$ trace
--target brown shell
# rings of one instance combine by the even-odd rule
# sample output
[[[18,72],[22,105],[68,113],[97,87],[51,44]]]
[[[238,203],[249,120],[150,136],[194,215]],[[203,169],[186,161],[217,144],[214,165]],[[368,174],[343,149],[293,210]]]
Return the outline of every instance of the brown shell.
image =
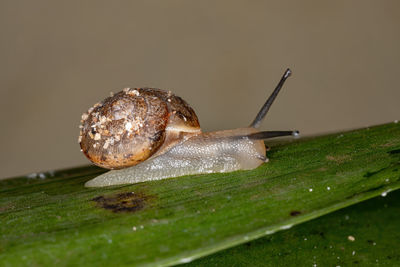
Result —
[[[152,88],[127,88],[95,105],[82,115],[79,140],[82,152],[95,164],[101,167],[111,169],[116,169],[123,168],[135,165],[145,160],[154,154],[162,146],[164,141],[168,135],[167,128],[168,125],[177,125],[178,128],[200,128],[197,117],[193,110],[184,100],[168,91]]]

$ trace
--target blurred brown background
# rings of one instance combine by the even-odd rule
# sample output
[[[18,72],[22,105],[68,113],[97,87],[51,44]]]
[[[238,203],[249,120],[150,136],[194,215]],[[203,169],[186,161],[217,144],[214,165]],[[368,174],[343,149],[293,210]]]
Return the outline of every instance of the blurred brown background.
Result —
[[[1,160],[0,177],[14,176],[31,172],[68,167],[89,163],[80,151],[77,142],[80,115],[96,102],[126,86],[137,87],[149,86],[170,89],[190,103],[197,113],[204,130],[225,129],[248,125],[287,67],[292,67],[293,73],[261,128],[273,130],[298,129],[305,135],[335,131],[383,123],[400,119],[400,80],[400,5],[399,1],[234,1],[44,1],[1,1],[0,2],[0,80]]]

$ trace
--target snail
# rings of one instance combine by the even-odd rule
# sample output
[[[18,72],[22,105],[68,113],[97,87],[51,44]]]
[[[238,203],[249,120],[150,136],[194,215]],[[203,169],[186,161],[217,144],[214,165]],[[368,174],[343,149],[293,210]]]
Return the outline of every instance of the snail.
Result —
[[[262,107],[250,126],[236,129],[202,133],[198,119],[193,109],[181,98],[168,91],[154,88],[126,88],[122,91],[112,95],[101,102],[96,104],[83,114],[80,127],[79,143],[82,151],[88,159],[98,166],[112,170],[87,181],[85,187],[98,187],[122,184],[128,184],[180,176],[207,173],[229,172],[239,170],[251,170],[268,161],[264,140],[269,138],[292,135],[297,136],[299,131],[261,131],[257,130],[287,78],[291,75],[291,70],[287,69],[273,92]]]

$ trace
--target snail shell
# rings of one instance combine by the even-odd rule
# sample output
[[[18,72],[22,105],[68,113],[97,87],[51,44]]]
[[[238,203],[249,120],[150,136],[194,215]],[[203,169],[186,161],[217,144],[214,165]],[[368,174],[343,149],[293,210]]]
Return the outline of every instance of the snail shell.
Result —
[[[82,115],[79,140],[81,149],[88,159],[100,167],[111,169],[119,169],[135,165],[147,159],[155,154],[160,155],[181,138],[184,132],[188,136],[201,131],[197,116],[191,107],[181,98],[168,91],[152,88],[127,88],[96,104]]]

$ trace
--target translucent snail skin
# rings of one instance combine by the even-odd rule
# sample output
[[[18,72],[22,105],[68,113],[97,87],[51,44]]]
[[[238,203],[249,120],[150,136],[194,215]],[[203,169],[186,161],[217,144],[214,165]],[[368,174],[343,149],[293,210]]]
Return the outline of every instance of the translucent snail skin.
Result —
[[[82,115],[79,140],[81,150],[94,164],[111,170],[87,182],[85,187],[99,187],[123,184],[131,184],[141,182],[195,174],[229,172],[240,170],[251,170],[268,161],[266,157],[266,148],[263,140],[279,136],[298,135],[298,131],[257,131],[259,126],[286,80],[292,72],[288,68],[273,92],[263,106],[250,126],[244,128],[202,133],[197,116],[191,107],[181,98],[168,91],[152,88],[127,88],[96,104]]]

